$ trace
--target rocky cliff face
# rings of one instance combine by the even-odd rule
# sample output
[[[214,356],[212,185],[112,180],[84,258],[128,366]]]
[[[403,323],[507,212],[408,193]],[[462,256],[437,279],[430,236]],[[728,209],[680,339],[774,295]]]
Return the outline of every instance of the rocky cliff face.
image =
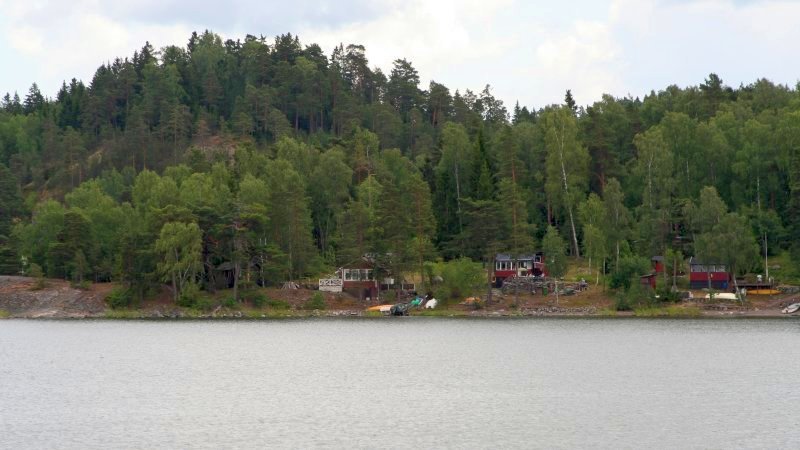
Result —
[[[72,288],[67,282],[60,280],[48,280],[44,288],[37,290],[32,290],[35,284],[33,279],[25,277],[7,276],[0,276],[0,309],[13,318],[72,318],[99,317],[103,316],[106,306],[104,300],[109,290],[107,286],[95,287],[89,290],[81,290]]]

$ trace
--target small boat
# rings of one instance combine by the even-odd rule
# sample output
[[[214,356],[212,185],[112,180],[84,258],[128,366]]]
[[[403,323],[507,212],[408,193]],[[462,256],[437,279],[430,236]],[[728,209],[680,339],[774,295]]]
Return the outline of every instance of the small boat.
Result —
[[[787,314],[791,314],[797,312],[800,308],[800,303],[795,303],[789,305],[782,310],[782,313]]]
[[[748,289],[747,292],[748,294],[757,295],[775,295],[780,294],[780,291],[775,289]]]
[[[381,305],[378,305],[367,308],[367,311],[375,312],[388,313],[393,305],[389,304],[385,304]]]

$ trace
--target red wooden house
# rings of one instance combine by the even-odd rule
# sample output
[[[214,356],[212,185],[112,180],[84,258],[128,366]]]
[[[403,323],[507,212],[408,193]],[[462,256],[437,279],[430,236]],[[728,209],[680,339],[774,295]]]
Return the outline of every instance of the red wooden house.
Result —
[[[689,262],[690,268],[690,289],[701,289],[709,287],[709,278],[712,289],[727,290],[732,280],[732,275],[727,269],[726,265],[717,263],[707,262],[701,261],[695,257],[692,257]]]
[[[542,251],[533,254],[514,257],[508,254],[496,254],[495,259],[493,278],[495,285],[498,287],[502,286],[504,280],[514,276],[546,276],[547,274]]]
[[[654,255],[651,259],[652,266],[655,273],[663,273],[665,269],[664,261],[664,257],[659,255],[655,256]]]
[[[375,271],[370,263],[362,261],[340,268],[336,273],[342,281],[342,290],[363,300],[367,298],[373,299],[377,298],[379,286],[375,276]]]
[[[655,272],[650,274],[640,276],[640,285],[645,288],[648,288],[654,290],[656,289],[656,278],[657,274]]]

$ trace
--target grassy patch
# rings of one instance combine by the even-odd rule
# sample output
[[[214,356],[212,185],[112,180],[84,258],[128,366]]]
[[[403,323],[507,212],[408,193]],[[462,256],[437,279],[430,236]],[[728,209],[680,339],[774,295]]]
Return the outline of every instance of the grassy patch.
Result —
[[[639,317],[697,317],[701,315],[701,310],[696,307],[666,306],[668,307],[659,307],[639,308],[634,310],[634,316]]]
[[[123,309],[110,309],[105,311],[105,318],[112,319],[137,319],[141,318],[141,312],[137,310]]]
[[[10,317],[10,313],[7,311],[3,309],[0,309],[0,319],[5,319]]]
[[[617,316],[617,311],[613,309],[609,308],[605,308],[597,311],[597,315],[602,316],[609,317],[613,317]]]
[[[793,261],[788,251],[784,251],[779,255],[771,256],[769,257],[770,277],[772,277],[778,282],[783,284],[800,285],[800,268],[795,261]],[[763,266],[761,269],[763,273]]]

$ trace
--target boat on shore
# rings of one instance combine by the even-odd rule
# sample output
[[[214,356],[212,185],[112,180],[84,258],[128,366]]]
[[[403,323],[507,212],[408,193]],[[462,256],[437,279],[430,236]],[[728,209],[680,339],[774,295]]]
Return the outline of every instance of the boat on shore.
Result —
[[[792,314],[800,310],[800,303],[794,303],[789,305],[782,310],[782,313],[787,314]]]

